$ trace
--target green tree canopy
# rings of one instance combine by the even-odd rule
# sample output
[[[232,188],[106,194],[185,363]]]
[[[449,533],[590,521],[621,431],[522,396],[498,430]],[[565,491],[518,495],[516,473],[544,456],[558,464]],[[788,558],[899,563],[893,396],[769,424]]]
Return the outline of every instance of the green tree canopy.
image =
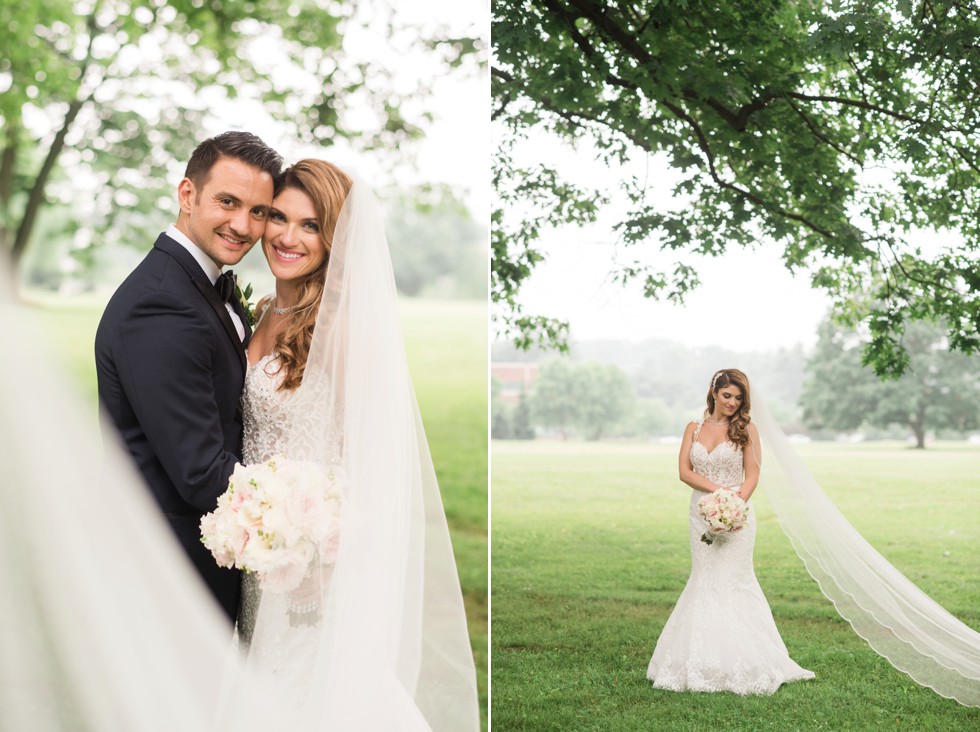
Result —
[[[633,388],[625,374],[617,366],[592,362],[577,363],[562,359],[554,359],[542,365],[529,400],[532,423],[556,430],[565,438],[573,428],[590,440],[598,440],[629,412],[634,395]]]
[[[883,383],[861,366],[860,352],[864,341],[855,330],[826,321],[820,327],[818,344],[806,367],[809,375],[801,396],[805,423],[819,429],[854,430],[866,425],[900,424],[910,429],[915,437],[918,448],[924,448],[926,432],[930,430],[965,430],[980,427],[980,357],[949,351],[944,329],[924,321],[907,324],[903,345],[909,354],[909,367],[900,379]]]
[[[530,398],[531,413],[533,424],[558,431],[562,438],[566,438],[576,423],[579,410],[578,402],[575,393],[576,388],[575,365],[566,359],[555,359],[542,364]]]
[[[535,438],[535,433],[532,425],[530,407],[527,396],[522,391],[519,400],[512,413],[512,438],[520,440],[530,440]]]
[[[188,159],[205,121],[235,99],[247,99],[279,122],[286,136],[327,147],[343,138],[361,148],[408,156],[429,115],[421,90],[395,83],[391,66],[360,59],[343,49],[343,37],[357,17],[355,5],[315,0],[270,0],[262,2],[175,0],[41,0],[0,3],[0,245],[18,263],[29,245],[39,213],[53,200],[73,206],[73,229],[96,233],[98,241],[141,240],[158,226],[162,210],[173,213],[173,167]],[[447,69],[480,57],[479,38],[421,37],[417,33],[406,43],[425,46]],[[247,115],[237,126],[249,128]],[[407,35],[389,31],[390,39]]]
[[[881,375],[900,375],[910,363],[901,337],[909,319],[942,318],[950,347],[967,353],[980,351],[980,273],[975,262],[980,243],[980,93],[980,8],[976,3],[941,0],[769,0],[757,3],[695,3],[684,0],[496,0],[493,5],[493,115],[499,140],[494,176],[492,295],[500,324],[518,343],[563,342],[566,326],[522,311],[516,295],[541,256],[535,244],[545,226],[591,222],[611,193],[568,185],[558,171],[541,164],[519,165],[513,153],[516,141],[547,133],[569,142],[585,139],[610,165],[647,154],[661,154],[677,177],[670,197],[654,191],[645,180],[625,179],[619,192],[629,210],[615,228],[623,245],[713,255],[771,240],[781,246],[786,267],[810,271],[813,283],[834,297],[838,318],[870,329],[863,357]],[[671,271],[654,271],[638,260],[611,273],[621,281],[640,280],[647,296],[680,302],[697,281],[697,271],[679,262]],[[875,305],[864,309],[853,306],[854,294],[871,295]],[[923,232],[933,232],[940,245],[923,246]]]
[[[414,197],[405,197],[398,201],[388,218],[393,225],[388,227],[388,236],[398,292],[411,296],[423,295],[487,300],[487,255],[485,245],[487,232],[483,222],[475,220],[460,200],[447,192],[421,207],[416,192]]]

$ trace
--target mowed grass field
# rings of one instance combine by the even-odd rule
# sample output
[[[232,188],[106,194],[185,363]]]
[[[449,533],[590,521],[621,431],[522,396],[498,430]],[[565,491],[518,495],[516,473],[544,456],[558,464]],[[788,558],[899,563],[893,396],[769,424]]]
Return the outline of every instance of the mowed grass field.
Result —
[[[487,418],[487,313],[485,303],[474,301],[427,301],[407,300],[402,303],[402,318],[410,367],[447,514],[465,600],[480,689],[483,720],[486,729],[488,645]],[[35,298],[29,312],[39,331],[48,337],[54,354],[64,362],[66,378],[72,379],[91,404],[93,430],[98,430],[96,414],[97,394],[93,351],[94,335],[104,305],[101,301],[77,298],[68,301]]]
[[[494,441],[492,445],[492,726],[504,732],[642,732],[694,730],[980,730],[980,709],[964,707],[918,685],[871,650],[836,613],[798,559],[766,501],[764,481],[753,498],[759,522],[754,567],[791,657],[817,675],[813,681],[785,685],[772,697],[742,697],[732,694],[675,693],[653,689],[645,678],[649,657],[690,572],[687,520],[690,489],[678,482],[676,445]],[[878,550],[930,596],[974,630],[980,630],[980,448],[947,442],[919,451],[894,443],[861,445],[811,444],[798,448],[805,461],[843,513]],[[718,618],[718,632],[724,632],[724,618]]]

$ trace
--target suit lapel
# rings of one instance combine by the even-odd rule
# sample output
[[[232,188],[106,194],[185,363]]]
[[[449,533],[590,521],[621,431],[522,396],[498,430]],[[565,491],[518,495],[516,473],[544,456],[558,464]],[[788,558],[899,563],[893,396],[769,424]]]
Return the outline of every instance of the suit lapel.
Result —
[[[165,234],[160,234],[154,246],[173,257],[188,274],[195,285],[215,312],[239,357],[243,370],[247,370],[247,363],[244,346],[232,321],[227,308],[217,292],[191,254]],[[246,329],[246,336],[249,335],[247,319],[243,318],[242,322]]]
[[[192,278],[194,283],[217,314],[225,330],[232,342],[240,358],[243,368],[247,365],[244,347],[223,300],[219,296],[214,286],[209,283],[203,283],[198,279]]]

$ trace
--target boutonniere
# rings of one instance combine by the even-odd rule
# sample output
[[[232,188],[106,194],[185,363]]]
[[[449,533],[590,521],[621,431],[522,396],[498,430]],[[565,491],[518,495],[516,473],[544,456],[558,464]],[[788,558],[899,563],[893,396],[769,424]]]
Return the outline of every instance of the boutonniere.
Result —
[[[255,308],[250,300],[253,290],[251,283],[246,283],[244,290],[241,286],[241,282],[237,276],[235,278],[235,296],[242,307],[245,313],[250,327],[254,327],[256,321]]]

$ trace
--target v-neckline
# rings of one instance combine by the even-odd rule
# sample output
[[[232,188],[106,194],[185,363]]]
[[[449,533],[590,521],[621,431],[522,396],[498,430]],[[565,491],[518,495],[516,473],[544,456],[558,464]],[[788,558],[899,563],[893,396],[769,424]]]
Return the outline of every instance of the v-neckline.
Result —
[[[709,457],[719,448],[723,445],[728,445],[732,444],[731,440],[726,441],[722,441],[717,444],[711,449],[709,450],[706,445],[705,445],[698,440],[694,440],[694,443],[701,446],[705,451],[707,456]]]

